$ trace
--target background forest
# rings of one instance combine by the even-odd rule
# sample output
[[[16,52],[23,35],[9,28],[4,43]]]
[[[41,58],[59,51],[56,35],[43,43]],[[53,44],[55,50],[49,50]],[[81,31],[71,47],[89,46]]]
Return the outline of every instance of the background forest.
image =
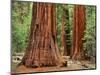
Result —
[[[12,26],[12,33],[11,31],[12,37],[12,55],[15,55],[17,53],[24,53],[26,49],[28,42],[30,28],[32,15],[32,4],[34,3],[30,2],[17,2],[13,1],[12,4],[12,23],[11,28]],[[57,22],[57,41],[58,45],[61,55],[63,55],[64,50],[62,46],[62,40],[61,42],[62,34],[62,16],[66,17],[65,18],[65,26],[64,24],[65,32],[65,36],[68,38],[65,40],[67,44],[66,45],[69,53],[70,55],[70,51],[72,48],[72,42],[73,26],[73,19],[74,5],[68,4],[56,4],[56,8]],[[86,28],[84,33],[85,33],[83,40],[84,40],[83,45],[83,47],[85,54],[88,58],[92,58],[94,61],[95,63],[96,51],[96,7],[94,6],[90,6],[86,5],[85,8],[86,6]]]

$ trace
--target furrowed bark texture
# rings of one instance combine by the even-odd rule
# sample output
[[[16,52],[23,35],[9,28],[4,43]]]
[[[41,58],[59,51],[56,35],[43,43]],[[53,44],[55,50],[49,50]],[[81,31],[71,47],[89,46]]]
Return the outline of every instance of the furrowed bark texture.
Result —
[[[53,66],[58,65],[59,59],[59,52],[56,40],[57,36],[56,33],[57,35],[56,28],[56,9],[54,5],[55,4],[43,3],[34,3],[33,6],[32,16],[32,20],[30,30],[29,43],[25,54],[23,58],[21,63],[26,66],[29,67],[33,67],[48,66]]]
[[[74,20],[73,33],[73,39],[72,52],[72,59],[77,59],[75,60],[82,59],[83,59],[84,56],[83,43],[82,41],[84,37],[84,33],[86,22],[86,16],[85,9],[86,11],[85,6],[77,5],[75,5],[74,10]]]

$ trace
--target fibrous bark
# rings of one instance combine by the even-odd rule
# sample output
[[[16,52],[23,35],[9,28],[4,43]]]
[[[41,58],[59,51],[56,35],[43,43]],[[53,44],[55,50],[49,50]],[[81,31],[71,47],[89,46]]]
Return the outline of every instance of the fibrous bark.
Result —
[[[21,64],[22,64],[28,67],[34,67],[47,66],[51,66],[58,65],[59,59],[59,52],[56,40],[57,36],[56,33],[57,35],[56,28],[56,10],[54,4],[44,3],[34,3],[33,5],[32,20],[30,30],[29,42],[28,46],[26,50],[26,52],[22,60]]]
[[[72,52],[72,59],[78,59],[76,60],[81,59],[83,59],[84,56],[83,43],[82,41],[84,37],[84,33],[86,22],[86,16],[85,9],[86,11],[85,6],[79,5],[75,5],[74,10],[74,20],[73,33],[73,39]]]

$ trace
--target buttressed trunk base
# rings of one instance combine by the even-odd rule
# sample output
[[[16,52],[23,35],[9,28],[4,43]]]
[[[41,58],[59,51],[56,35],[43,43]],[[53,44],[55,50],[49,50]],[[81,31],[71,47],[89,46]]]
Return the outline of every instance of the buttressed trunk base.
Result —
[[[33,5],[32,20],[30,30],[29,42],[28,46],[26,50],[26,52],[23,58],[21,63],[26,66],[29,67],[33,67],[48,66],[54,66],[58,65],[59,61],[59,52],[56,40],[57,36],[55,35],[57,34],[56,31],[56,10],[54,4],[44,3],[34,3]]]

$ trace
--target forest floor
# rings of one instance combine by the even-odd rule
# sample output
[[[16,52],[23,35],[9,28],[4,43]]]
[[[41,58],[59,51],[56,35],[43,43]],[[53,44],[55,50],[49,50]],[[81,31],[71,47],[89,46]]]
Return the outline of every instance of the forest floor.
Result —
[[[20,66],[15,68],[14,70],[13,68],[12,74],[21,73],[32,73],[45,72],[50,72],[63,71],[67,71],[78,70],[82,70],[95,69],[96,68],[96,64],[92,62],[88,61],[70,61],[72,60],[68,61],[67,65],[69,66],[63,67],[56,66],[52,67],[46,67],[32,68],[28,68],[23,65]]]

